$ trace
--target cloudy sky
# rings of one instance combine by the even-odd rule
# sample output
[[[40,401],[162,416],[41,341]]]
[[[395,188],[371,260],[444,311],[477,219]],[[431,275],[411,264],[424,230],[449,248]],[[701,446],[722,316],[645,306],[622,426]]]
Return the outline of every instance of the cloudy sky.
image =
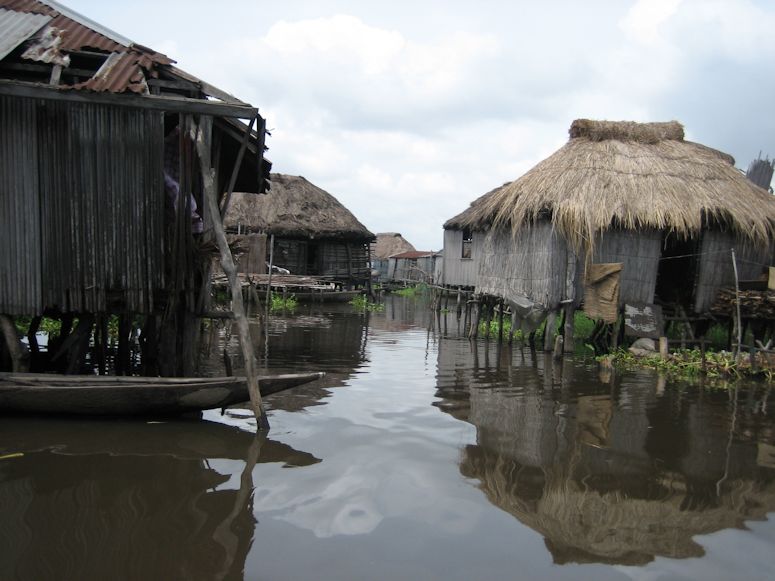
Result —
[[[506,181],[513,180],[565,143],[570,122],[576,118],[648,121],[678,120],[685,125],[688,138],[732,154],[742,169],[760,154],[775,157],[775,3],[770,0],[611,0],[560,1],[358,0],[285,0],[278,2],[239,0],[134,0],[120,3],[101,0],[60,0],[64,4],[125,36],[176,59],[180,67],[259,107],[272,132],[269,155],[275,171],[303,176],[338,197],[372,232],[399,231],[420,250],[441,248],[443,221],[463,210],[473,199]]]

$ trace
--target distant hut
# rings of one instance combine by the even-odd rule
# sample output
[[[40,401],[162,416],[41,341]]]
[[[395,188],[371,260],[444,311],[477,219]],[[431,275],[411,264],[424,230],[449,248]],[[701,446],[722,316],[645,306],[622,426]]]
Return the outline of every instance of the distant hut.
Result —
[[[471,225],[471,220],[477,207],[488,200],[498,191],[511,183],[509,182],[476,199],[466,210],[444,222],[444,248],[440,282],[446,286],[455,287],[461,287],[473,289],[476,285],[476,279],[478,272],[478,263],[486,234],[485,230],[477,230]]]
[[[734,167],[733,157],[700,144],[685,141],[683,128],[678,122],[644,123],[577,120],[571,125],[569,142],[517,180],[497,190],[475,206],[460,226],[489,233],[484,241],[476,281],[477,292],[509,299],[536,312],[552,313],[565,303],[571,308],[584,301],[586,310],[596,318],[612,322],[623,304],[657,302],[701,315],[707,312],[720,288],[735,283],[731,250],[735,249],[739,279],[758,279],[770,262],[775,221],[775,198],[748,180]]]
[[[430,283],[434,282],[436,253],[432,251],[409,251],[393,255],[389,258],[388,273],[388,279],[393,281],[404,282],[419,282]]]
[[[326,277],[349,284],[365,284],[370,275],[368,253],[370,242],[376,238],[356,217],[333,196],[302,177],[274,173],[270,175],[271,189],[265,197],[235,194],[224,221],[228,232],[235,234],[263,234],[274,237],[273,264],[295,275],[312,275]]]
[[[377,277],[381,279],[387,279],[389,263],[389,258],[394,255],[415,250],[414,246],[404,239],[400,233],[391,232],[385,233],[378,233],[375,240],[371,246],[372,270],[377,273]]]
[[[141,371],[148,375],[193,375],[196,371],[199,317],[206,316],[210,294],[208,270],[212,253],[212,236],[221,219],[208,209],[231,187],[254,193],[264,192],[269,165],[263,158],[265,126],[256,108],[177,68],[169,57],[132,41],[55,2],[0,0],[0,203],[0,321],[5,339],[0,341],[0,368],[26,368],[18,352],[14,317],[30,317],[31,370],[81,372],[88,362],[103,372],[123,374]],[[37,347],[35,333],[43,315],[61,320],[61,333],[48,343],[48,354]],[[129,347],[134,325],[142,326],[141,363],[131,363]],[[107,325],[111,316],[119,317],[118,351],[111,357]]]

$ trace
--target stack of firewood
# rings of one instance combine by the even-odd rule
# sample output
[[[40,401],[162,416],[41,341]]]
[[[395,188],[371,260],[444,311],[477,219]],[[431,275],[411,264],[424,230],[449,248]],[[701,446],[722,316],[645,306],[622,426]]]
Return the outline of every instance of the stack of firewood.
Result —
[[[739,292],[741,316],[745,318],[770,319],[775,319],[775,291],[743,290]],[[735,289],[727,288],[720,290],[715,301],[710,310],[712,314],[719,316],[731,317],[735,316],[736,308],[736,296]]]

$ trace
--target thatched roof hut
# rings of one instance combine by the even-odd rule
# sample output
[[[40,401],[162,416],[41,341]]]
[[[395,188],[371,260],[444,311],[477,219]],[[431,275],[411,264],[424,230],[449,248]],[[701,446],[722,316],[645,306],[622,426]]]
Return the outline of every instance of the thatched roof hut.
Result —
[[[746,179],[734,166],[733,157],[708,147],[685,140],[683,128],[678,122],[654,123],[595,121],[582,119],[572,122],[568,143],[516,180],[482,197],[469,210],[447,222],[453,226],[489,232],[477,275],[477,289],[488,294],[525,296],[551,310],[564,300],[580,301],[583,274],[591,263],[622,263],[620,302],[654,302],[655,292],[661,301],[680,304],[699,313],[707,311],[719,287],[734,281],[729,249],[735,247],[746,267],[740,278],[756,278],[770,261],[775,227],[775,197]]]
[[[253,232],[260,232],[286,238],[353,240],[371,241],[375,237],[353,214],[332,195],[311,183],[303,177],[272,173],[270,177],[271,189],[266,196],[254,196],[234,194],[224,221],[226,228],[235,231],[237,227],[246,228]]]
[[[393,255],[416,250],[414,246],[405,239],[400,233],[394,232],[387,232],[385,233],[377,233],[375,242],[372,246],[372,257],[376,259],[387,259]]]
[[[769,243],[775,231],[775,198],[748,180],[735,167],[731,156],[700,144],[685,141],[683,126],[677,122],[651,123],[596,121],[581,119],[572,122],[568,143],[517,180],[495,191],[473,209],[466,223],[477,227],[507,225],[514,231],[543,217],[548,217],[561,236],[578,248],[593,243],[604,232],[615,226],[633,230],[653,228],[672,232],[683,238],[695,236],[710,225],[722,225],[757,243]]]
[[[274,235],[273,261],[276,266],[286,269],[292,274],[326,276],[343,282],[364,284],[370,277],[368,246],[375,237],[355,216],[332,195],[311,183],[303,177],[274,173],[270,175],[271,191],[265,196],[234,195],[224,220],[225,227],[232,233]]]

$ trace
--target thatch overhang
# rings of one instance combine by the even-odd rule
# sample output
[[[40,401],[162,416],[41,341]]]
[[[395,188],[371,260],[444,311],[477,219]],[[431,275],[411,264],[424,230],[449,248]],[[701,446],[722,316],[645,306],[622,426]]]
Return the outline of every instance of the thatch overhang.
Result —
[[[513,182],[482,197],[465,213],[447,222],[475,229],[506,227],[515,232],[541,218],[548,218],[559,233],[576,249],[591,248],[599,235],[613,227],[634,230],[654,228],[685,238],[696,236],[705,228],[716,226],[728,229],[756,244],[769,243],[775,233],[775,197],[746,179],[735,167],[731,156],[700,144],[685,141],[683,127],[679,122],[651,123],[596,121],[581,119],[572,122],[568,143]]]
[[[500,186],[495,188],[484,194],[472,202],[467,209],[446,221],[442,228],[446,230],[462,230],[468,228],[480,230],[485,229],[488,224],[483,220],[478,220],[478,212],[481,206],[487,203],[497,192],[514,182],[507,182]]]
[[[236,230],[238,226],[246,227],[253,231],[288,238],[340,240],[358,242],[369,242],[377,238],[353,214],[332,195],[311,183],[303,177],[273,173],[270,177],[271,190],[267,195],[255,196],[235,193],[223,222],[227,229]]]

